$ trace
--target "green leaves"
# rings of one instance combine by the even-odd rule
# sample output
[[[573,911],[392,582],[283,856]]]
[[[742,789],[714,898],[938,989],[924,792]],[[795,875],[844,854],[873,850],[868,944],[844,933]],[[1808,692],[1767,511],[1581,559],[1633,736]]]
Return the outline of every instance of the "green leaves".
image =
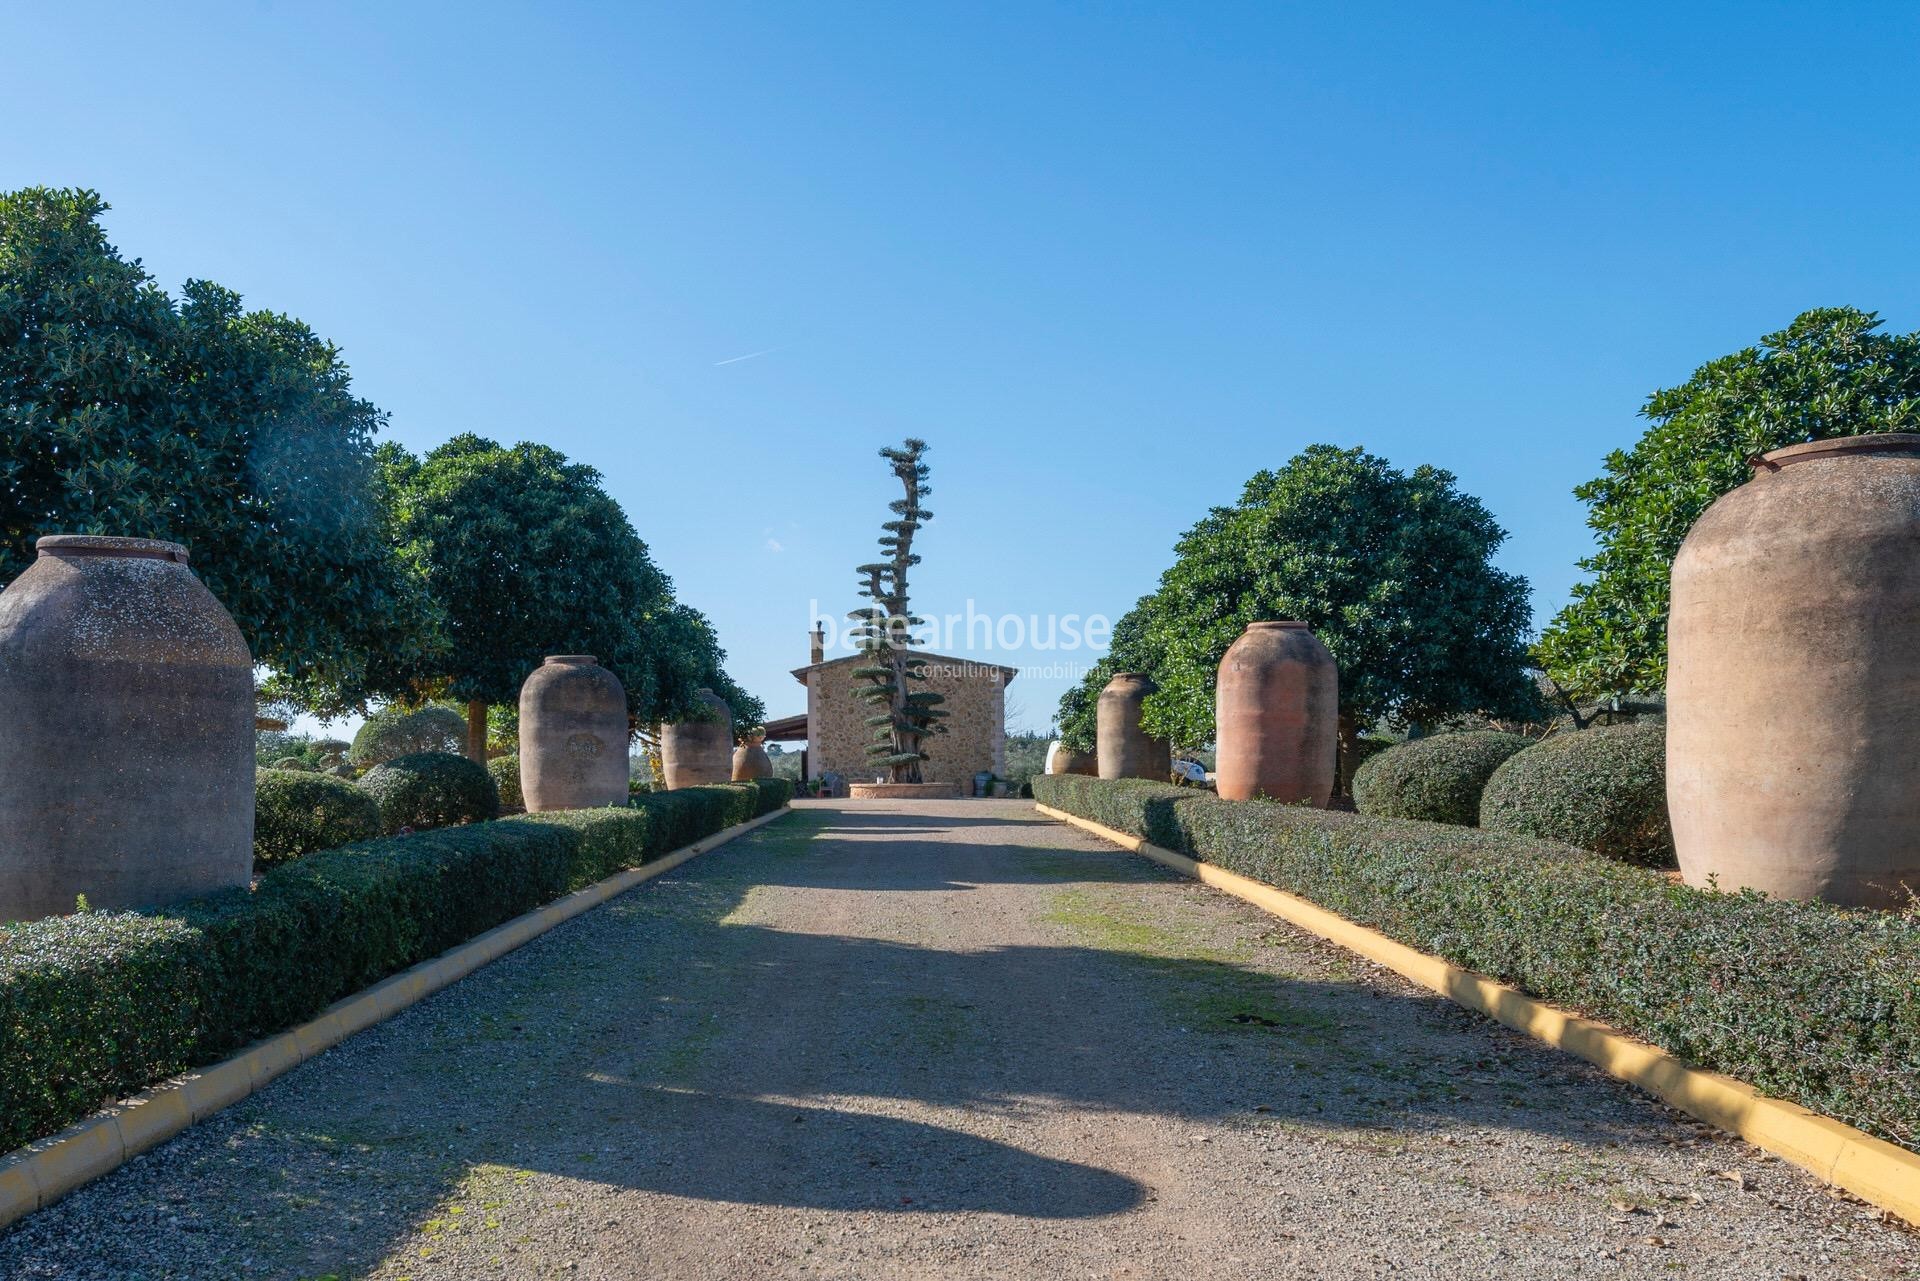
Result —
[[[1852,308],[1826,308],[1804,312],[1786,330],[1765,336],[1759,344],[1700,366],[1686,384],[1652,393],[1641,412],[1652,424],[1632,450],[1609,454],[1603,475],[1576,488],[1601,546],[1582,566],[1592,575],[1549,626],[1538,645],[1538,656],[1554,680],[1578,701],[1660,689],[1665,683],[1669,578],[1672,561],[1691,526],[1713,501],[1748,480],[1747,458],[1796,443],[1852,435],[1920,430],[1920,334],[1884,335],[1877,315]]]
[[[1522,638],[1530,620],[1526,582],[1490,564],[1505,534],[1478,500],[1456,490],[1451,474],[1426,466],[1406,473],[1363,451],[1316,444],[1278,470],[1261,471],[1249,480],[1236,507],[1215,508],[1183,536],[1156,592],[1140,601],[1115,627],[1110,655],[1061,700],[1062,736],[1074,747],[1091,747],[1096,694],[1116,670],[1146,670],[1162,688],[1146,702],[1147,727],[1185,747],[1212,739],[1214,689],[1219,661],[1249,621],[1289,619],[1307,622],[1339,662],[1342,715],[1363,723],[1382,717],[1422,721],[1468,710],[1515,716],[1533,706]]]

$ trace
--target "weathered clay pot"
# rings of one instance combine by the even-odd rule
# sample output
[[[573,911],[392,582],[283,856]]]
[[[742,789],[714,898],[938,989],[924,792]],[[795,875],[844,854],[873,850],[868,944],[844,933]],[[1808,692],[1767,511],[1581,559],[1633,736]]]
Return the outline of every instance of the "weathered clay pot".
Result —
[[[519,769],[525,809],[534,812],[626,805],[629,793],[628,739],[629,725],[625,692],[619,680],[589,655],[552,655],[524,681],[519,698]]]
[[[97,909],[157,905],[249,882],[253,863],[254,699],[251,653],[231,617],[187,566],[186,549],[163,541],[83,536],[41,537],[36,561],[0,595],[0,922],[73,912],[79,894]]]
[[[673,789],[731,781],[733,740],[731,714],[727,704],[709,689],[701,688],[696,695],[707,708],[710,719],[696,719],[663,726],[661,742],[662,768],[666,789]]]
[[[1289,621],[1252,622],[1227,650],[1219,667],[1216,691],[1216,788],[1222,799],[1245,800],[1257,797],[1326,808],[1334,790],[1338,752],[1338,674],[1332,655],[1304,623]]]
[[[732,754],[731,777],[733,781],[747,781],[774,777],[773,764],[764,747],[764,739],[756,736],[736,748]]]
[[[1045,761],[1045,773],[1050,774],[1077,774],[1095,777],[1098,773],[1096,753],[1075,751],[1056,739],[1049,746]]]
[[[1861,906],[1897,907],[1920,885],[1920,626],[1920,435],[1889,434],[1823,441],[1777,450],[1756,461],[1750,482],[1716,501],[1692,527],[1672,567],[1668,693],[1667,799],[1679,861],[1686,882]]]
[[[1141,705],[1144,698],[1159,688],[1145,673],[1124,672],[1116,674],[1099,693],[1096,709],[1098,778],[1148,778],[1167,782],[1171,771],[1171,756],[1169,743],[1151,736],[1141,726]]]

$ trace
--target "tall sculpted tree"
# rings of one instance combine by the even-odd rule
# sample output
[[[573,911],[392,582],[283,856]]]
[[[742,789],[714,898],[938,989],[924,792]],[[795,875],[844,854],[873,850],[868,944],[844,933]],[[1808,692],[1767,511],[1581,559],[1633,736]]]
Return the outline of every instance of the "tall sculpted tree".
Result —
[[[238,294],[204,281],[189,281],[177,302],[108,242],[98,219],[109,207],[92,191],[34,188],[0,195],[0,583],[13,579],[33,560],[36,537],[57,532],[164,538],[189,545],[195,571],[236,620],[258,661],[278,673],[274,691],[322,714],[360,708],[368,697],[408,693],[409,675],[431,654],[438,634],[432,604],[418,577],[398,555],[377,491],[373,439],[386,416],[354,394],[338,350],[291,316],[243,309]]]
[[[1541,661],[1558,686],[1581,701],[1662,689],[1666,678],[1669,579],[1672,562],[1690,527],[1713,501],[1749,479],[1748,458],[1788,445],[1857,434],[1920,431],[1920,334],[1886,334],[1877,315],[1849,307],[1806,311],[1785,330],[1699,368],[1684,385],[1654,392],[1640,412],[1653,424],[1631,450],[1614,452],[1605,459],[1605,474],[1573,491],[1587,504],[1600,549],[1581,565],[1593,575],[1549,626],[1537,647]]]
[[[928,448],[924,441],[909,437],[901,448],[887,447],[879,451],[903,487],[903,497],[889,503],[895,519],[885,522],[879,544],[885,559],[859,566],[860,593],[872,603],[850,612],[852,640],[868,661],[851,672],[857,695],[874,707],[876,713],[866,719],[875,736],[865,751],[875,764],[886,767],[893,782],[920,783],[926,738],[944,730],[943,696],[928,690],[912,690],[911,682],[925,682],[926,659],[911,653],[918,641],[912,629],[925,621],[911,614],[908,571],[921,560],[911,549],[916,531],[933,516],[921,504],[931,491],[924,483],[931,470],[921,459]]]
[[[671,586],[593,468],[571,462],[551,447],[523,442],[510,448],[471,434],[457,437],[417,460],[394,446],[382,447],[382,465],[406,555],[417,559],[446,618],[447,649],[427,685],[468,706],[468,755],[484,760],[488,706],[515,701],[521,684],[546,655],[561,652],[594,653],[622,682],[635,723],[668,719],[693,711],[697,686],[714,682],[722,656],[704,619],[674,602]]]
[[[1522,717],[1535,709],[1524,638],[1530,616],[1526,581],[1491,564],[1506,535],[1478,500],[1457,490],[1452,474],[1425,465],[1407,473],[1364,451],[1315,444],[1280,469],[1255,474],[1235,506],[1215,508],[1181,538],[1158,587],[1115,625],[1112,651],[1060,705],[1063,735],[1078,746],[1092,746],[1094,695],[1113,670],[1147,670],[1161,688],[1145,702],[1145,725],[1178,745],[1197,746],[1213,739],[1215,675],[1223,655],[1249,622],[1290,618],[1308,623],[1339,663],[1342,753],[1351,750],[1359,728],[1381,717],[1420,722],[1463,711]]]

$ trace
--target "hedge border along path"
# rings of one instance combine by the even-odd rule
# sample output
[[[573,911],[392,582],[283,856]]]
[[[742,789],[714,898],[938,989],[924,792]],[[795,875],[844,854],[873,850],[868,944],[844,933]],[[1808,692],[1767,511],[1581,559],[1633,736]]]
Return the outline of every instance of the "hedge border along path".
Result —
[[[1158,845],[1133,832],[1121,831],[1046,803],[1079,800],[1086,809],[1141,809],[1148,799],[1242,808],[1233,802],[1197,801],[1195,792],[1154,784],[1122,783],[1134,796],[1109,795],[1107,805],[1089,804],[1091,788],[1074,784],[1038,788],[1046,794],[1036,808],[1045,815],[1079,827],[1247,901],[1356,952],[1499,1022],[1581,1057],[1702,1120],[1723,1128],[1920,1227],[1920,1154],[1795,1104],[1767,1096],[1743,1081],[1695,1067],[1667,1051],[1632,1038],[1601,1022],[1576,1016],[1507,985],[1407,945],[1270,884]],[[1311,811],[1290,811],[1295,821],[1328,817]],[[1081,780],[1077,783],[1109,788],[1114,785]]]
[[[495,927],[432,959],[424,961],[331,1005],[317,1018],[260,1041],[239,1054],[183,1078],[155,1086],[91,1118],[0,1160],[0,1229],[54,1202],[204,1119],[258,1091],[279,1076],[363,1030],[385,1020],[569,920],[695,857],[792,812],[785,804],[635,867],[623,870]]]

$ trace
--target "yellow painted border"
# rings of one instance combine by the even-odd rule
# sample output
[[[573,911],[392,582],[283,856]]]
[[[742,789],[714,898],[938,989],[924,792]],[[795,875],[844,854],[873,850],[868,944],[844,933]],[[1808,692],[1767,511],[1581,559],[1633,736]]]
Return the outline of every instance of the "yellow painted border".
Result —
[[[1607,1025],[1569,1013],[1512,988],[1408,946],[1269,885],[1045,805],[1035,805],[1040,814],[1067,823],[1244,900],[1516,1030],[1592,1062],[1615,1077],[1642,1088],[1692,1116],[1726,1130],[1915,1225],[1920,1227],[1920,1155],[1784,1100],[1773,1098],[1734,1078],[1694,1067],[1662,1049],[1630,1037]]]
[[[785,807],[706,837],[638,868],[625,870],[507,922],[332,1005],[313,1021],[255,1043],[233,1058],[151,1088],[57,1134],[27,1146],[0,1161],[0,1229],[49,1204],[261,1088],[284,1072],[455,982],[536,937],[630,889],[792,811]]]

